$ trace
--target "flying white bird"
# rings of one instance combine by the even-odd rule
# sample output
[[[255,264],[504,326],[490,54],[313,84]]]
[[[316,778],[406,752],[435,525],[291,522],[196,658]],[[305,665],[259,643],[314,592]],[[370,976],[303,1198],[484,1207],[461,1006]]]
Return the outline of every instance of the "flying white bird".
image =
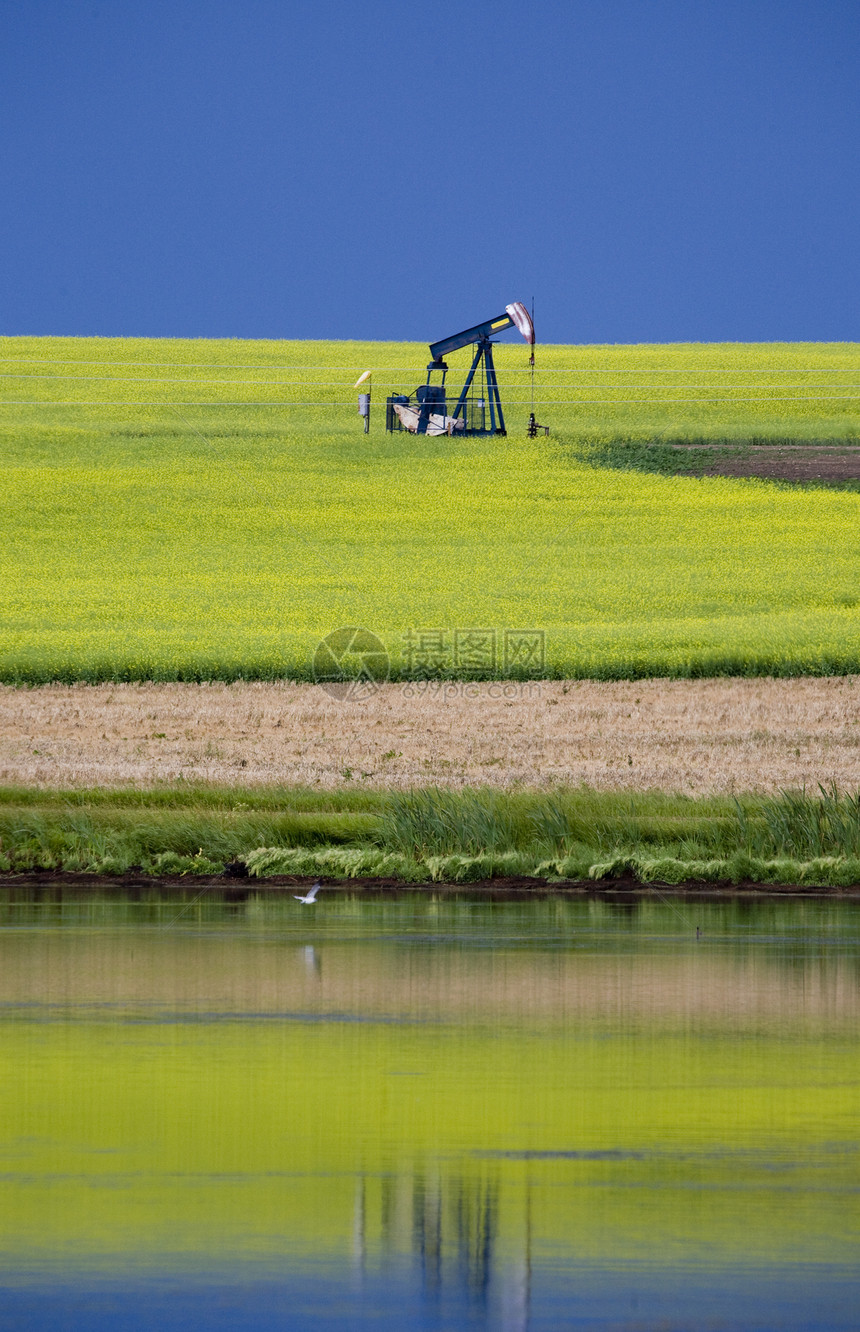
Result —
[[[319,881],[315,883],[306,896],[294,895],[295,899],[305,904],[315,904],[316,896],[321,886]]]

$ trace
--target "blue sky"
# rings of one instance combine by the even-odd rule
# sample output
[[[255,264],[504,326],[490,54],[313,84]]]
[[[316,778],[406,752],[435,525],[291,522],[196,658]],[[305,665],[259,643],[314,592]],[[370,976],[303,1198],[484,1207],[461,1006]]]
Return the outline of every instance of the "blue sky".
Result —
[[[860,3],[855,0],[563,0],[437,0],[432,4],[331,0],[2,0],[0,32],[0,333],[242,337],[344,337],[436,339],[498,312],[510,299],[535,300],[538,340],[576,343],[693,340],[851,340],[859,338]]]

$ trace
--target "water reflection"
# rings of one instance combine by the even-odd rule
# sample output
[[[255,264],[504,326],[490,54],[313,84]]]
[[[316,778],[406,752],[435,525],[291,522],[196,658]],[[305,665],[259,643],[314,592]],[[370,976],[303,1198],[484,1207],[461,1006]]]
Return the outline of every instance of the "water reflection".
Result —
[[[380,1180],[377,1236],[367,1232],[374,1220],[367,1179],[361,1180],[356,1197],[354,1258],[358,1272],[365,1276],[369,1253],[378,1248],[388,1258],[404,1251],[414,1258],[424,1305],[438,1305],[444,1291],[448,1301],[486,1315],[492,1309],[501,1319],[500,1327],[525,1330],[529,1316],[530,1230],[526,1214],[517,1243],[502,1251],[499,1178],[483,1173],[470,1177],[461,1175],[445,1176],[438,1170],[424,1168],[407,1171]],[[516,1219],[509,1214],[508,1225]]]
[[[300,950],[306,973],[311,976],[321,978],[322,972],[322,964],[320,955],[317,950],[313,945],[303,945]]]
[[[860,1164],[857,1144],[860,911],[851,900],[624,904],[562,899],[533,902],[335,897],[309,922],[307,910],[261,894],[196,902],[176,924],[176,898],[85,895],[48,888],[0,895],[0,1273],[8,1326],[391,1327],[403,1328],[708,1327],[853,1327],[856,1323]]]

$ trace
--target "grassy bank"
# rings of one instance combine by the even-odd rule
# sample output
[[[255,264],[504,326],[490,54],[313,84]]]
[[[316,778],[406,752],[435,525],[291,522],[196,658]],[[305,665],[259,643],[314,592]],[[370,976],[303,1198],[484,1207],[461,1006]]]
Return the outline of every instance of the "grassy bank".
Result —
[[[641,882],[751,882],[833,886],[860,885],[860,796],[830,791],[784,793],[778,796],[698,799],[655,793],[634,796],[578,788],[539,792],[484,789],[320,792],[297,788],[231,789],[186,785],[145,790],[49,792],[7,787],[0,790],[0,872],[68,871],[118,875],[133,871],[156,876],[242,874],[256,879],[279,875],[343,878],[389,877],[409,882],[466,882],[519,875],[545,879],[602,880],[631,874]]]
[[[619,347],[539,347],[536,411],[552,428],[550,439],[525,438],[530,396],[524,345],[500,344],[497,358],[509,429],[506,439],[385,435],[381,418],[386,393],[412,389],[423,379],[428,349],[415,344],[0,338],[1,362],[0,679],[8,682],[310,678],[319,640],[343,625],[362,625],[382,639],[395,678],[438,674],[451,677],[635,678],[660,676],[836,674],[860,670],[860,548],[856,542],[860,497],[849,491],[795,489],[760,481],[662,474],[681,462],[653,441],[720,441],[729,450],[764,438],[812,445],[860,438],[859,351],[855,344],[694,345]],[[374,419],[369,436],[361,432],[352,384],[372,366]],[[469,362],[465,350],[451,357],[452,383]]]

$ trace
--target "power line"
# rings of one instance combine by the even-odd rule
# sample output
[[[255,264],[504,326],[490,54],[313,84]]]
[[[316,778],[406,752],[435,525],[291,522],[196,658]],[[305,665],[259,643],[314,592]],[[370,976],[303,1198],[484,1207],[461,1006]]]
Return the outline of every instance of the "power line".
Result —
[[[610,405],[634,404],[717,403],[730,404],[740,402],[756,402],[765,404],[773,402],[804,402],[828,400],[833,401],[860,401],[860,395],[852,394],[822,395],[782,396],[775,398],[746,397],[674,398],[579,399],[565,400],[550,399],[539,401],[538,405],[545,406],[596,404],[603,403]],[[527,405],[527,399],[515,401],[515,405]],[[512,401],[508,395],[507,402]]]
[[[255,369],[292,371],[323,370],[343,370],[353,373],[358,362],[366,363],[366,358],[357,355],[354,361],[348,364],[305,365],[301,364],[167,362],[143,361],[111,361],[105,358],[90,360],[71,358],[0,357],[0,363],[96,365],[126,367],[213,368],[226,370]],[[715,367],[702,366],[692,367],[688,370],[675,366],[664,368],[654,366],[634,368],[586,367],[548,367],[535,370],[537,374],[616,374],[620,375],[653,374],[720,374],[729,373],[749,375],[758,374],[833,374],[850,373],[858,369],[857,364],[845,367],[773,367],[742,369],[737,366]],[[373,373],[396,373],[420,372],[420,367],[413,365],[372,366]],[[506,374],[530,374],[530,368],[503,367]],[[504,350],[504,346],[497,348],[497,357]],[[513,345],[512,350],[518,353],[521,349]]]
[[[763,394],[773,389],[795,388],[799,389],[820,387],[813,384],[808,385],[804,383],[764,385],[732,384],[667,384],[663,383],[651,384],[638,384],[624,385],[591,384],[558,386],[559,391],[571,391],[571,389],[581,389],[600,388],[607,392],[616,387],[620,390],[628,390],[632,388],[637,390],[654,388],[666,390],[675,389],[693,390],[698,389],[715,389],[728,390],[746,388],[755,388]],[[860,388],[860,384],[848,383],[841,385],[829,384],[825,387],[843,389]],[[552,386],[542,385],[544,392]]]
[[[113,361],[107,358],[90,359],[74,358],[60,358],[0,357],[0,363],[96,365],[116,365],[120,367],[157,367],[223,369],[227,370],[244,369],[282,370],[287,371],[320,370],[344,370],[354,374],[358,363],[366,364],[368,358],[357,355],[354,361],[348,364],[332,363],[314,365],[310,364],[246,363],[219,362],[213,363],[189,362],[131,361]],[[379,370],[415,370],[415,365],[373,367],[374,374]],[[427,353],[419,353],[419,358]]]
[[[76,358],[43,358],[20,356],[0,357],[0,363],[103,365],[112,365],[135,367],[159,366],[187,368],[250,369],[258,368],[268,370],[292,370],[319,369],[326,370],[341,369],[354,372],[355,365],[359,358],[349,364],[331,364],[315,365],[295,364],[285,365],[274,363],[240,363],[224,362],[206,363],[196,362],[128,361],[112,361],[107,358],[90,359]]]
[[[282,409],[296,407],[335,407],[354,408],[354,402],[319,400],[298,402],[285,400],[272,402],[252,400],[242,401],[204,400],[191,401],[79,400],[32,400],[0,400],[0,405],[32,407],[195,407],[258,407]],[[728,404],[751,402],[766,404],[774,402],[860,401],[859,394],[824,394],[820,395],[784,396],[776,398],[747,397],[673,398],[551,399],[537,400],[538,406],[583,405],[596,405],[601,404],[617,406],[629,404],[660,405],[715,403]],[[508,399],[508,405],[528,406],[528,399]]]
[[[99,382],[183,383],[243,384],[258,385],[308,386],[308,380],[287,381],[278,379],[274,380],[255,379],[251,380],[238,379],[196,378],[177,378],[173,377],[98,375],[52,374],[33,374],[25,372],[0,372],[1,378],[19,378],[49,380],[76,380],[84,382]],[[351,381],[311,381],[312,386],[350,387]]]
[[[286,401],[264,402],[255,400],[226,402],[222,400],[206,401],[186,401],[164,400],[159,401],[113,400],[0,400],[0,405],[30,406],[95,407],[196,407],[267,407],[274,408],[303,407],[355,407],[353,402],[334,402],[327,400],[306,401],[302,402]]]
[[[258,386],[278,385],[285,387],[350,387],[350,381],[267,380],[176,378],[141,376],[129,377],[113,375],[64,375],[32,374],[24,372],[0,372],[0,378],[17,378],[47,380],[75,380],[87,383],[93,382],[175,383],[192,384],[197,383]],[[586,384],[575,386],[582,389],[602,387],[608,390],[614,387],[644,389],[650,388],[669,389],[730,389],[755,387],[747,384],[714,384],[664,383],[646,384],[638,383],[634,385],[613,385]],[[816,386],[802,383],[787,384],[783,383],[778,385],[760,385],[760,392],[766,392],[771,388],[803,388]],[[832,385],[827,387],[840,388],[860,388],[860,384]],[[507,374],[521,372],[503,371]]]

